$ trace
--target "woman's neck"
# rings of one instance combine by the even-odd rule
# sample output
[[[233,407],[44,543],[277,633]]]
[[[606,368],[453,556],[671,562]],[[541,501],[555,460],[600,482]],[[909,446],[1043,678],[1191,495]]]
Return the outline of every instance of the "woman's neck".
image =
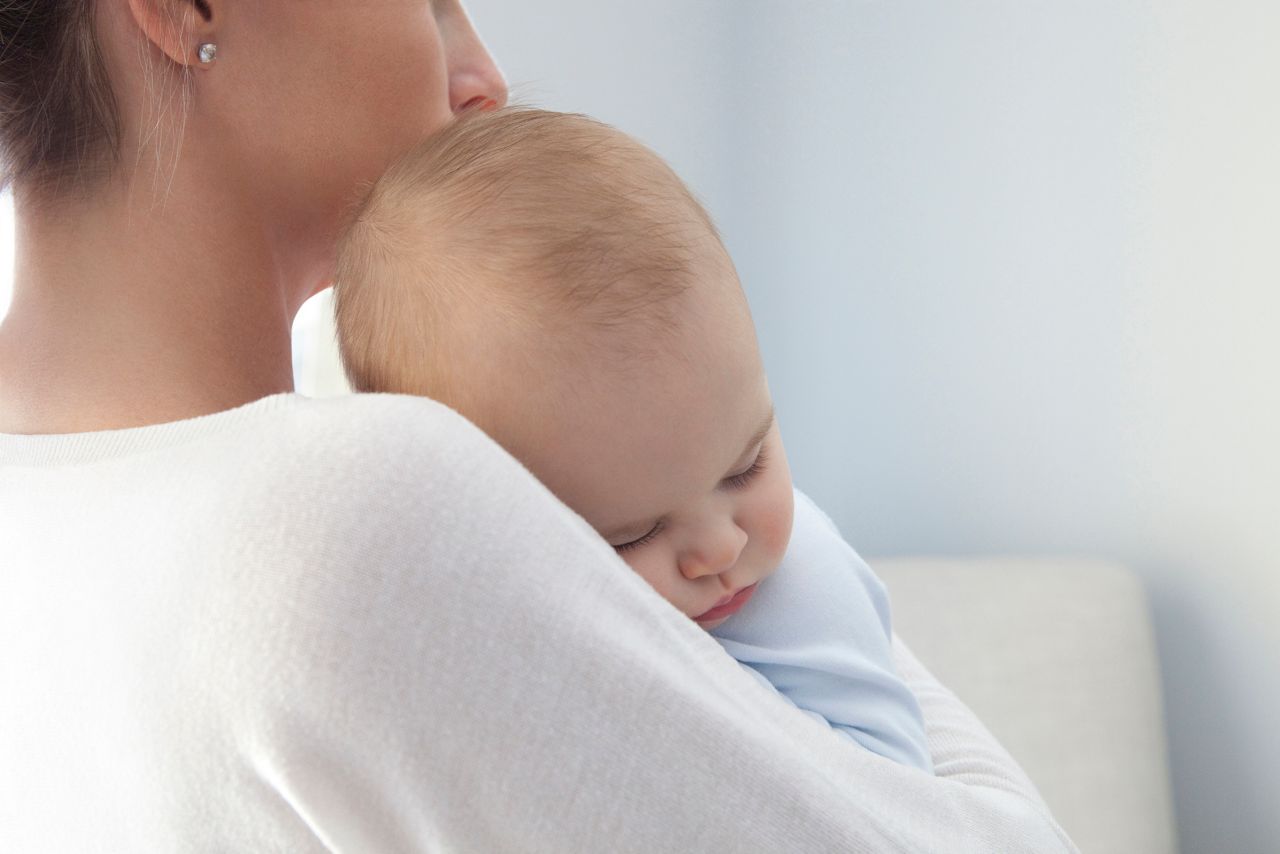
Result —
[[[172,421],[227,409],[292,387],[290,322],[309,290],[305,278],[314,272],[275,251],[286,242],[265,225],[262,213],[235,210],[231,198],[192,194],[175,185],[155,203],[139,194],[105,192],[91,202],[48,207],[25,204],[20,192],[16,199],[18,228],[14,294],[9,313],[0,327],[0,433],[58,433],[109,429]]]

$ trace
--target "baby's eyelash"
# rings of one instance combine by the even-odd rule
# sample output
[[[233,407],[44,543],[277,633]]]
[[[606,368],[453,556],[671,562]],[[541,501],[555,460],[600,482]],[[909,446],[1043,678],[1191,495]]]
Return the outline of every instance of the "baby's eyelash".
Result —
[[[638,539],[625,543],[614,546],[615,550],[619,553],[633,549],[643,545],[654,539],[662,529],[662,522],[658,521],[648,532]]]
[[[763,445],[752,465],[745,471],[740,474],[727,478],[724,482],[730,489],[740,489],[745,487],[759,474],[763,471],[766,462],[766,458]]]
[[[730,489],[743,489],[764,470],[767,461],[765,452],[762,446],[755,460],[749,468],[741,473],[727,478],[722,483]],[[634,549],[644,545],[653,540],[661,531],[663,527],[662,521],[660,519],[646,534],[632,541],[612,546],[615,550],[620,553]]]

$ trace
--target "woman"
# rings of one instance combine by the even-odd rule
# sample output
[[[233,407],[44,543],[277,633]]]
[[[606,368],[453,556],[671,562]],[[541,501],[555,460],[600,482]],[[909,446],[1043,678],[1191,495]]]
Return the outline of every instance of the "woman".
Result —
[[[15,296],[0,336],[0,681],[0,850],[507,851],[1073,851],[1017,768],[969,713],[900,647],[899,661],[924,710],[938,778],[839,744],[795,709],[765,694],[710,638],[620,564],[610,549],[511,458],[459,416],[429,400],[377,394],[317,402],[291,394],[289,325],[298,306],[330,278],[335,237],[362,189],[401,151],[463,110],[503,104],[504,84],[456,0],[73,0],[7,0],[0,8],[1,141],[19,217]]]

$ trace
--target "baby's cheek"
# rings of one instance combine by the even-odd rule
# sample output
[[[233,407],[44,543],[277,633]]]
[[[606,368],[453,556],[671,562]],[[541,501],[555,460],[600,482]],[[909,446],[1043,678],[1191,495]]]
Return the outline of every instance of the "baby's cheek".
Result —
[[[629,567],[668,601],[676,605],[673,573],[669,571],[670,561],[656,543],[648,547],[622,553],[622,557]]]
[[[788,489],[772,496],[757,510],[756,535],[759,539],[762,551],[775,563],[780,562],[789,542],[792,530],[793,516],[793,498],[791,490]]]

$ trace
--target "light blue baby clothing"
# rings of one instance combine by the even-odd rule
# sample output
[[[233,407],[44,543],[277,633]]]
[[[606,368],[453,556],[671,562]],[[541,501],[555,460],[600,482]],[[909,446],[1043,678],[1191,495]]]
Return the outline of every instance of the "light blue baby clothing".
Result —
[[[933,773],[921,710],[915,697],[896,672],[891,653],[891,621],[889,599],[883,583],[841,535],[832,520],[807,496],[795,489],[795,510],[792,537],[780,567],[760,583],[743,609],[709,633],[751,674],[806,712],[862,746],[889,759]]]

